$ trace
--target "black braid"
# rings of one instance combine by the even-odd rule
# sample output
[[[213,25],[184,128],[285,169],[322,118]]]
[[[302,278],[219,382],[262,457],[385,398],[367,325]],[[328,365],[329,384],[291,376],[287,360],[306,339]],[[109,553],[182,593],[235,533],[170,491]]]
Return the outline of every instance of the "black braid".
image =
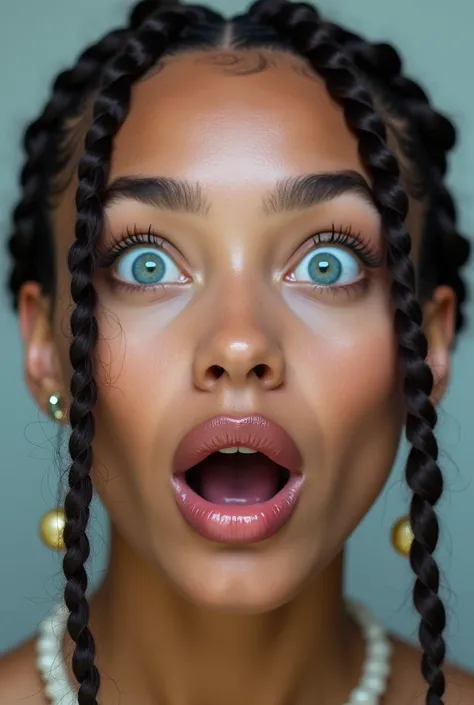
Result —
[[[414,150],[421,143],[430,175],[428,187],[429,208],[426,220],[423,253],[429,245],[430,258],[423,258],[420,267],[420,284],[429,287],[420,291],[421,298],[428,297],[433,289],[441,285],[449,286],[455,291],[457,302],[456,329],[460,331],[464,324],[463,305],[467,297],[466,287],[459,273],[460,268],[467,262],[470,252],[469,241],[457,232],[456,224],[457,216],[454,201],[443,181],[447,166],[447,154],[456,144],[456,132],[452,123],[442,114],[434,110],[426,93],[416,82],[402,75],[402,61],[397,51],[387,43],[370,44],[361,37],[338,26],[330,25],[338,41],[364,76],[368,77],[376,91],[396,99],[398,104],[389,108],[401,109],[409,121],[409,129],[414,132],[412,140]]]
[[[374,196],[381,215],[388,242],[388,263],[392,277],[392,294],[396,309],[395,326],[399,344],[399,354],[405,370],[406,432],[411,448],[406,469],[406,479],[413,493],[410,517],[415,538],[411,552],[411,564],[416,576],[413,599],[421,617],[419,636],[423,650],[422,673],[428,684],[426,705],[441,705],[446,685],[441,667],[445,654],[445,644],[442,634],[445,627],[445,611],[438,594],[440,573],[432,555],[438,541],[438,522],[433,507],[439,499],[443,488],[442,476],[437,463],[438,449],[433,430],[436,423],[436,412],[430,400],[434,378],[426,361],[428,350],[427,341],[422,329],[422,310],[415,294],[415,273],[410,257],[411,241],[404,224],[408,211],[408,199],[400,184],[398,163],[387,147],[386,127],[374,110],[370,94],[362,84],[350,60],[339,47],[329,26],[321,21],[317,12],[310,5],[264,0],[254,5],[250,12],[258,21],[275,26],[278,31],[288,37],[298,53],[306,58],[312,67],[324,80],[329,93],[343,108],[348,127],[358,137],[360,158],[371,177]]]
[[[16,307],[20,288],[24,282],[31,280],[41,282],[44,293],[52,293],[54,278],[54,259],[48,212],[50,207],[51,179],[67,162],[69,155],[61,155],[60,146],[68,130],[66,122],[81,113],[86,99],[98,85],[104,65],[122,49],[129,32],[139,26],[158,5],[157,1],[145,0],[136,6],[130,18],[129,28],[111,32],[81,54],[76,66],[59,74],[53,85],[52,95],[40,117],[31,124],[25,134],[24,143],[27,159],[21,174],[22,198],[13,213],[13,232],[9,242],[13,265],[9,284]],[[93,488],[89,475],[92,460],[91,445],[94,433],[92,410],[96,400],[96,389],[92,374],[91,352],[96,342],[97,332],[94,316],[95,294],[89,283],[91,265],[84,247],[78,245],[71,251],[72,295],[77,306],[71,320],[74,341],[71,348],[71,362],[75,372],[71,383],[72,403],[70,412],[72,432],[70,443],[72,463],[69,476],[70,489],[65,499],[66,523],[64,535],[67,548],[63,562],[66,579],[65,600],[71,613],[68,624],[69,632],[76,644],[73,660],[74,672],[81,686],[79,700],[81,705],[95,703],[100,681],[94,662],[95,649],[93,639],[88,629],[89,609],[86,598],[87,576],[84,566],[90,550],[86,531]]]
[[[49,219],[51,178],[61,170],[62,164],[59,146],[67,133],[67,120],[80,114],[85,100],[98,85],[103,67],[123,46],[128,30],[138,27],[148,14],[157,9],[157,0],[143,0],[135,8],[130,17],[129,28],[112,31],[82,53],[73,68],[61,72],[53,83],[51,97],[40,115],[26,130],[23,141],[23,146],[26,156],[20,179],[22,197],[13,212],[13,227],[9,242],[9,251],[14,261],[9,280],[9,285],[15,309],[17,307],[19,290],[25,281],[36,281],[41,283],[45,294],[52,294],[54,285],[54,250],[50,233]],[[67,162],[68,155],[63,159]]]
[[[53,173],[57,170],[51,161],[53,144],[58,142],[63,129],[65,115],[70,115],[74,107],[79,107],[84,96],[93,85],[103,63],[118,51],[123,40],[123,32],[117,31],[107,35],[80,56],[76,66],[59,74],[53,85],[52,96],[40,117],[31,124],[25,133],[24,146],[27,158],[21,174],[22,198],[14,210],[13,219],[13,231],[9,244],[14,263],[10,279],[10,286],[16,307],[20,287],[27,280],[41,281],[38,271],[40,264],[37,256],[44,247],[47,227],[44,221],[47,205],[44,201],[47,172]],[[47,258],[41,258],[44,263],[48,262],[49,274],[52,267],[52,246]],[[51,275],[46,278],[51,282],[53,278]]]
[[[72,463],[69,477],[70,489],[65,505],[68,520],[65,532],[67,551],[64,561],[64,571],[68,580],[65,593],[66,602],[70,612],[68,623],[69,634],[76,644],[73,659],[73,671],[80,685],[78,699],[80,705],[95,705],[101,679],[94,664],[95,644],[88,626],[89,612],[86,596],[87,580],[84,565],[90,552],[86,529],[92,492],[90,473],[92,465],[92,443],[94,435],[93,410],[97,395],[93,372],[93,353],[97,339],[97,325],[95,314],[96,295],[92,282],[95,265],[95,248],[102,229],[102,201],[108,178],[114,138],[128,114],[133,84],[150,70],[172,41],[189,22],[190,14],[178,9],[171,11],[159,11],[148,18],[134,36],[130,37],[123,52],[114,59],[104,71],[102,88],[94,105],[93,125],[86,137],[85,152],[79,167],[79,184],[76,201],[77,211],[76,240],[70,251],[69,266],[72,278],[71,293],[76,306],[71,318],[73,341],[71,348],[71,362],[74,370],[71,386],[73,400],[70,413],[72,432],[70,443]]]

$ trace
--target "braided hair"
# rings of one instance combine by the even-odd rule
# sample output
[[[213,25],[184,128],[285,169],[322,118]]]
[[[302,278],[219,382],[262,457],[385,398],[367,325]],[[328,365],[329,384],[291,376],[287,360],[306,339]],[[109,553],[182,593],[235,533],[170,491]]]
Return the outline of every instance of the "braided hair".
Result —
[[[405,475],[412,494],[410,516],[414,537],[410,560],[415,576],[414,601],[421,618],[419,636],[423,650],[422,672],[427,684],[426,705],[442,705],[445,686],[443,673],[445,612],[439,596],[439,571],[433,555],[438,539],[438,523],[434,508],[442,493],[443,481],[437,462],[438,449],[434,434],[437,414],[430,400],[434,380],[426,360],[428,351],[423,329],[420,301],[442,283],[452,287],[457,295],[457,330],[463,323],[462,306],[466,294],[459,270],[470,254],[466,239],[457,233],[454,202],[443,181],[447,165],[446,156],[456,140],[451,122],[433,110],[422,88],[402,75],[399,55],[387,44],[371,45],[345,29],[324,21],[311,5],[280,0],[259,0],[247,13],[227,22],[218,14],[200,6],[183,6],[176,2],[142,1],[132,11],[128,26],[111,33],[81,55],[75,68],[60,74],[53,86],[52,97],[38,120],[27,129],[24,142],[27,157],[21,179],[23,197],[14,212],[10,248],[14,264],[9,284],[15,304],[23,282],[37,280],[46,294],[54,293],[54,266],[50,218],[52,181],[67,159],[62,146],[70,118],[80,115],[88,98],[95,92],[92,126],[87,135],[78,174],[76,238],[68,256],[74,309],[71,318],[72,342],[70,352],[72,367],[70,420],[71,424],[69,490],[65,500],[66,514],[64,572],[66,577],[65,600],[69,610],[68,631],[75,644],[72,667],[79,684],[78,705],[96,705],[101,679],[95,665],[95,645],[89,626],[86,563],[90,550],[86,532],[93,489],[90,474],[93,462],[94,406],[98,395],[94,375],[94,349],[97,341],[96,296],[92,281],[96,263],[96,244],[101,231],[103,195],[107,184],[115,137],[127,116],[134,84],[166,55],[193,48],[282,48],[301,56],[324,81],[329,95],[341,106],[348,127],[358,139],[360,158],[369,175],[386,238],[400,360],[403,366],[406,410],[406,434],[411,446]],[[418,277],[410,260],[411,241],[404,225],[408,210],[408,199],[399,182],[399,165],[387,146],[387,129],[374,106],[374,98],[380,98],[390,114],[405,117],[407,127],[400,144],[423,183],[428,206]]]
[[[338,42],[364,77],[368,79],[374,92],[384,100],[391,115],[398,115],[407,120],[410,133],[410,143],[407,147],[413,162],[424,165],[423,174],[428,200],[418,277],[420,298],[425,300],[436,287],[443,285],[451,287],[456,294],[457,303],[456,320],[456,330],[460,331],[464,324],[463,305],[466,299],[466,287],[460,275],[460,268],[467,262],[470,252],[469,242],[457,232],[456,224],[457,216],[454,201],[443,181],[447,168],[447,154],[456,144],[456,132],[452,123],[443,115],[433,109],[425,91],[416,83],[402,74],[403,67],[401,58],[395,49],[387,43],[370,44],[352,32],[332,24],[332,29]]]
[[[130,15],[129,27],[112,31],[84,51],[79,57],[75,66],[60,73],[54,81],[50,98],[39,117],[30,124],[24,134],[23,143],[26,158],[20,177],[22,195],[12,214],[13,226],[8,248],[14,263],[8,281],[15,309],[17,307],[19,290],[25,281],[36,281],[42,283],[44,294],[54,294],[54,252],[48,219],[48,212],[51,208],[52,187],[50,182],[55,175],[59,173],[70,156],[62,153],[61,146],[67,135],[67,122],[81,114],[86,99],[98,85],[103,66],[120,51],[128,31],[132,30],[140,24],[149,12],[157,9],[154,0],[142,0]]]

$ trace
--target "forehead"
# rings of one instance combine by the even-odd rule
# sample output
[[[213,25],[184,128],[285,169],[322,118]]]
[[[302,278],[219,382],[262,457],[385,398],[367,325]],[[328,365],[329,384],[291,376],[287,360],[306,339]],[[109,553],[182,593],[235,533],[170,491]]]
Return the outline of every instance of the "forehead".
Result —
[[[331,100],[322,80],[314,75],[302,59],[283,52],[271,51],[191,52],[167,59],[144,80],[134,86],[130,113],[115,139],[111,166],[110,181],[123,176],[162,176],[199,182],[213,200],[221,194],[229,206],[248,209],[259,187],[263,192],[280,180],[306,173],[347,169],[360,172],[370,184],[358,155],[358,142],[347,128],[341,108]],[[76,127],[72,126],[75,148],[71,161],[58,178],[58,192],[62,194],[51,214],[57,243],[67,244],[58,234],[72,230],[75,218],[75,195],[78,183],[76,169],[82,154],[83,138],[90,126],[91,104]],[[418,261],[427,203],[410,197],[410,209],[406,225],[414,243],[413,258]],[[402,182],[409,193],[410,174],[389,121],[388,146],[399,157]]]
[[[278,179],[306,172],[351,169],[364,173],[358,157],[357,142],[347,129],[340,108],[332,102],[321,80],[313,76],[302,61],[284,53],[242,51],[233,53],[193,52],[166,60],[164,67],[137,85],[134,90],[131,111],[115,142],[111,179],[127,174],[160,175],[198,180],[204,185],[236,186]]]

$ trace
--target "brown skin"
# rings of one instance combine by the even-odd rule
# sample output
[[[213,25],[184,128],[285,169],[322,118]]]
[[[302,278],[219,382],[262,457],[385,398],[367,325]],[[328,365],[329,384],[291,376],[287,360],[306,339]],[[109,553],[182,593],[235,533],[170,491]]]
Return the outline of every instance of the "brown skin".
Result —
[[[315,290],[309,281],[293,281],[293,274],[311,247],[311,236],[343,225],[376,251],[384,252],[378,214],[355,194],[291,213],[266,215],[261,203],[279,180],[312,172],[354,170],[368,179],[359,161],[356,142],[321,83],[294,70],[295,59],[272,52],[274,68],[248,76],[230,76],[200,53],[180,57],[136,87],[131,114],[116,140],[111,179],[123,176],[165,176],[199,183],[209,206],[207,215],[176,213],[124,199],[109,207],[101,246],[120,238],[127,228],[145,233],[151,228],[168,241],[165,249],[185,278],[160,291],[133,291],[114,285],[114,269],[100,271],[95,281],[101,304],[97,314],[100,328],[94,483],[112,519],[111,563],[103,585],[91,601],[93,630],[98,644],[98,664],[103,676],[100,704],[123,703],[190,705],[222,701],[233,705],[247,700],[264,705],[342,704],[359,679],[365,649],[359,632],[342,611],[343,549],[345,541],[380,493],[392,466],[404,422],[387,270],[360,268],[366,284],[350,290]],[[170,489],[171,459],[182,436],[197,423],[218,414],[264,413],[289,431],[302,453],[306,481],[302,499],[288,527],[262,544],[236,549],[210,543],[194,533],[182,520]],[[20,323],[26,346],[26,378],[36,401],[45,410],[49,394],[61,390],[66,396],[71,372],[68,359],[69,277],[65,259],[74,235],[76,181],[72,181],[53,215],[58,263],[58,295],[51,323],[50,306],[34,282],[23,286],[20,302]],[[440,401],[448,381],[455,304],[453,292],[445,287],[436,290],[425,311],[431,364],[437,380],[432,399]],[[31,641],[0,664],[0,700],[3,704],[25,696],[28,705],[43,704]],[[393,678],[384,704],[423,703],[418,651],[396,641]],[[447,704],[468,703],[474,694],[471,677],[450,669]],[[423,204],[412,201],[408,223],[416,262],[423,220]],[[255,364],[267,364],[268,375],[263,380],[249,374]],[[226,369],[217,382],[209,373],[213,364]]]

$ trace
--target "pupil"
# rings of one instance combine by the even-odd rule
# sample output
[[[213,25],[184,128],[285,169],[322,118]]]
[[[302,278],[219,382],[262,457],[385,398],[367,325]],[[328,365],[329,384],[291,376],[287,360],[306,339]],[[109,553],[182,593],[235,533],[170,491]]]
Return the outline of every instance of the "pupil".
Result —
[[[329,285],[335,283],[341,275],[342,271],[342,267],[340,261],[333,255],[326,253],[321,253],[315,255],[311,260],[309,266],[310,276],[315,283]]]
[[[165,272],[165,266],[161,257],[152,253],[145,253],[137,258],[134,263],[132,269],[134,278],[141,284],[157,284],[162,278]]]

